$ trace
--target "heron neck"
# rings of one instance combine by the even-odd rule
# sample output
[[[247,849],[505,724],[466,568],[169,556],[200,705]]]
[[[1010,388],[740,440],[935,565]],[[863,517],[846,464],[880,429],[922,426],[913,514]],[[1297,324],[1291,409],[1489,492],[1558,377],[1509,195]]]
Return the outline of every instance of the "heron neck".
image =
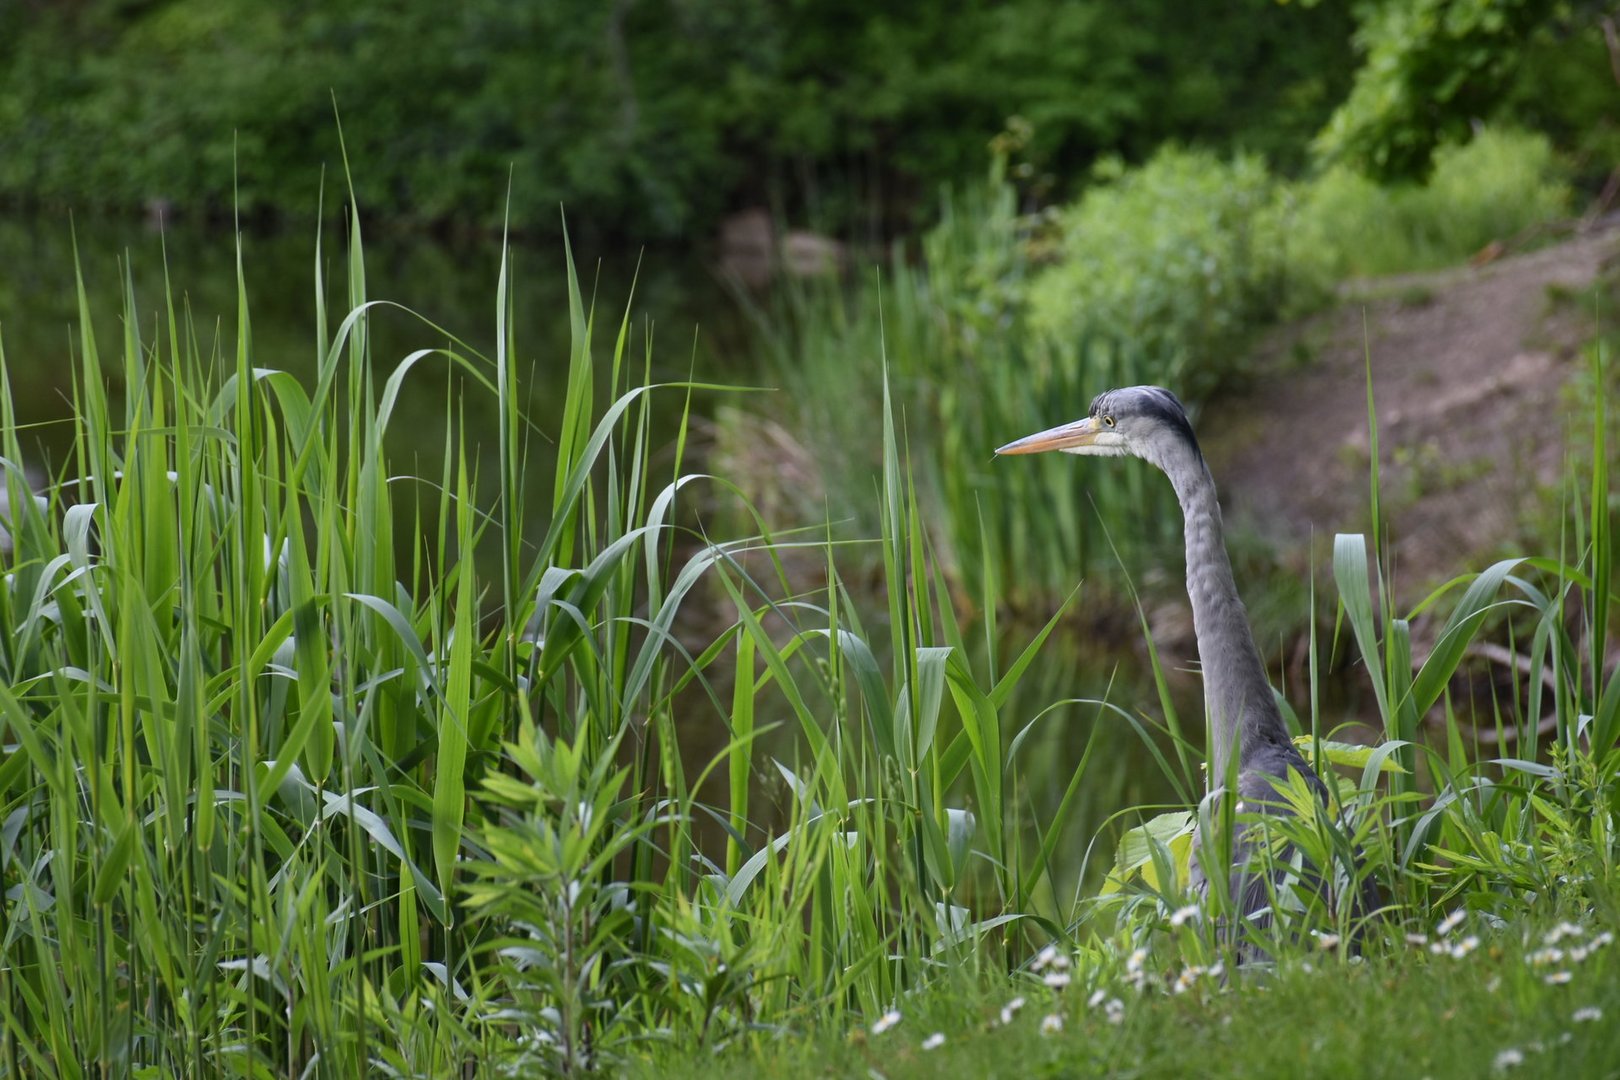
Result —
[[[1164,469],[1172,482],[1184,516],[1187,581],[1205,693],[1211,788],[1224,784],[1233,753],[1239,754],[1239,770],[1247,754],[1264,743],[1287,743],[1287,733],[1278,710],[1234,580],[1224,540],[1221,513],[1213,479],[1200,453],[1189,448]]]

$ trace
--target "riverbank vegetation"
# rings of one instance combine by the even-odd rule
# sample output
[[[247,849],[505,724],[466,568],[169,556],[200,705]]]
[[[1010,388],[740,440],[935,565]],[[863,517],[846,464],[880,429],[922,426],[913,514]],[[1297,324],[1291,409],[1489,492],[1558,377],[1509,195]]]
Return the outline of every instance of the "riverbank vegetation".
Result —
[[[693,471],[685,422],[655,431],[649,399],[728,393],[705,383],[648,384],[648,345],[630,324],[572,294],[566,409],[552,432],[531,430],[523,413],[505,274],[491,293],[498,349],[482,357],[445,330],[416,320],[424,348],[386,363],[370,352],[373,320],[414,317],[368,295],[359,225],[347,237],[345,310],[316,305],[312,337],[323,359],[313,386],[268,367],[253,345],[249,267],[240,266],[234,332],[209,346],[175,290],[145,302],[124,284],[124,334],[103,344],[81,311],[73,458],[36,500],[9,469],[12,547],[1,589],[5,923],[0,935],[0,1059],[9,1075],[403,1075],[568,1073],[720,1053],[724,1062],[793,1060],[795,1032],[831,1032],[850,1067],[893,1046],[916,1065],[935,1026],[966,1063],[1069,1031],[1150,1033],[1196,1001],[1212,1015],[1249,1016],[1285,986],[1319,987],[1307,967],[1360,965],[1338,995],[1373,993],[1417,954],[1460,1005],[1497,992],[1546,1016],[1615,1004],[1553,988],[1604,985],[1616,893],[1613,824],[1620,686],[1608,664],[1612,550],[1605,395],[1593,394],[1587,464],[1571,468],[1559,549],[1461,576],[1409,613],[1393,609],[1376,539],[1340,536],[1332,554],[1341,635],[1311,648],[1312,697],[1287,715],[1338,794],[1276,828],[1345,887],[1372,874],[1390,903],[1371,920],[1314,892],[1282,893],[1267,944],[1281,975],[1235,972],[1220,890],[1194,908],[1184,876],[1199,819],[1212,861],[1235,822],[1201,794],[1195,740],[1168,697],[1025,705],[1015,693],[1054,626],[1007,633],[989,603],[963,623],[918,501],[917,462],[878,350],[869,354],[880,454],[873,539],[851,547],[822,517],[791,531],[715,532],[713,499],[749,508],[727,478]],[[431,477],[399,472],[380,450],[402,382],[423,377],[448,384],[444,467]],[[1141,730],[1181,810],[1138,809],[1077,825],[1091,788],[1114,783],[1107,738]],[[1314,704],[1327,667],[1369,680],[1382,730],[1373,749],[1338,744]],[[1484,700],[1452,692],[1468,646],[1486,638],[1514,643],[1528,665],[1510,692]],[[1037,813],[1029,749],[1054,724],[1089,747]],[[500,401],[498,430],[473,454],[455,400],[483,393]],[[1116,1043],[1048,1041],[1055,1063],[1104,1071],[1130,1050]],[[851,554],[878,568],[875,613],[842,576]],[[524,464],[536,439],[555,439],[556,466],[542,482]],[[1445,618],[1428,656],[1413,656],[1413,625]],[[8,461],[22,457],[7,394],[0,390]],[[808,557],[824,568],[808,588],[784,567]],[[530,499],[550,504],[543,530],[525,527]],[[1226,1039],[1203,1021],[1186,1038]]]
[[[922,239],[920,262],[902,252],[849,287],[788,289],[754,319],[780,397],[723,414],[720,460],[756,500],[772,509],[794,490],[783,520],[801,521],[821,508],[876,531],[868,484],[882,449],[861,435],[879,425],[884,401],[871,390],[876,355],[884,357],[915,453],[927,520],[947,577],[1015,608],[1051,609],[1081,579],[1126,558],[1130,570],[1176,554],[1181,530],[1171,492],[1145,469],[1089,474],[1084,488],[1066,481],[1072,462],[1033,460],[1015,474],[992,466],[984,451],[1026,427],[1071,416],[1100,388],[1154,381],[1175,386],[1191,405],[1254,377],[1253,346],[1266,327],[1333,302],[1335,287],[1347,276],[1459,264],[1501,238],[1526,237],[1567,213],[1574,196],[1546,138],[1522,131],[1486,131],[1466,146],[1444,149],[1427,182],[1385,188],[1336,168],[1310,181],[1288,182],[1251,156],[1232,159],[1170,147],[1136,170],[1112,162],[1075,204],[1024,215],[1007,175],[1022,144],[1018,131],[1008,131],[988,179],[946,199],[940,220]],[[792,451],[763,458],[751,451],[763,410],[792,435]],[[785,484],[776,466],[787,464],[798,482]],[[1082,524],[1106,520],[1110,536]]]
[[[74,259],[66,437],[21,423],[23,364],[0,341],[0,1077],[647,1075],[1164,1075],[1354,1070],[1443,1075],[1595,1069],[1615,1059],[1620,1008],[1620,678],[1616,671],[1613,298],[1602,294],[1561,410],[1524,424],[1522,439],[1565,448],[1557,482],[1523,497],[1527,549],[1457,564],[1414,601],[1397,584],[1378,445],[1385,406],[1367,361],[1364,530],[1323,539],[1319,568],[1258,603],[1293,628],[1282,714],[1332,798],[1280,790],[1299,813],[1275,820],[1206,795],[1200,721],[1149,627],[1177,584],[1180,515],[1160,475],[1044,458],[992,464],[992,447],[1077,414],[1106,386],[1170,383],[1196,408],[1255,377],[1253,342],[1271,325],[1335,303],[1346,278],[1460,264],[1537,244],[1601,187],[1612,152],[1607,61],[1587,11],[1539,4],[1387,6],[1254,0],[1226,14],[1043,1],[834,11],[821,4],[424,5],[366,0],[344,8],[94,0],[0,9],[0,198],[28,207],[93,206],[309,222],[299,302],[260,285],[250,235],[203,272],[234,284],[222,312],[163,261]],[[578,270],[556,203],[593,233],[693,237],[749,205],[865,243],[849,274],[739,297],[752,378],[715,377],[680,325],[655,335],[635,290]],[[427,294],[477,290],[483,325],[461,326],[379,291],[358,208],[381,221],[503,236],[484,266],[470,244],[411,274]],[[1223,875],[1194,895],[1189,861],[1225,866],[1238,828],[1266,828],[1276,887],[1269,926],[1236,925]],[[504,231],[553,233],[566,287],[549,312],[518,281]],[[1395,108],[1438,62],[1462,73],[1431,109]],[[1241,583],[1280,572],[1233,532]]]

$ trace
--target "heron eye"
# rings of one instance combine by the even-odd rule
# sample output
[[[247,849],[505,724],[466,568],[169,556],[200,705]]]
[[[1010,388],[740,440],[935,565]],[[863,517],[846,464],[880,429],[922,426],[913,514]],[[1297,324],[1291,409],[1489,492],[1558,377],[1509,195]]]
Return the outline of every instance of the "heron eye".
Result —
[[[1110,415],[1106,415],[1102,418],[1104,425],[1112,429],[1115,425],[1115,419]]]

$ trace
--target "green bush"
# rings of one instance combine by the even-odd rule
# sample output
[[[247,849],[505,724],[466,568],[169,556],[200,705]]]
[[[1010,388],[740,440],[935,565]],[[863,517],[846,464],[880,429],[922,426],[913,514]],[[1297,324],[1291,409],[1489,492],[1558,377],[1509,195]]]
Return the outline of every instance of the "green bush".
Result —
[[[1335,166],[1319,178],[1298,188],[1298,211],[1292,228],[1296,258],[1317,264],[1316,273],[1331,278],[1427,269],[1461,261],[1493,240],[1505,240],[1530,227],[1567,213],[1572,194],[1546,137],[1528,132],[1487,130],[1466,145],[1446,147],[1437,153],[1435,169],[1427,184],[1381,185],[1343,166]]]
[[[1137,170],[1117,171],[1061,215],[1062,241],[1059,261],[1036,279],[1031,290],[1031,320],[1035,329],[1067,340],[1092,333],[1130,342],[1145,355],[1156,381],[1168,382],[1195,396],[1234,368],[1243,336],[1257,324],[1277,314],[1290,292],[1288,248],[1278,184],[1260,159],[1241,155],[1227,162],[1210,153],[1170,147]]]

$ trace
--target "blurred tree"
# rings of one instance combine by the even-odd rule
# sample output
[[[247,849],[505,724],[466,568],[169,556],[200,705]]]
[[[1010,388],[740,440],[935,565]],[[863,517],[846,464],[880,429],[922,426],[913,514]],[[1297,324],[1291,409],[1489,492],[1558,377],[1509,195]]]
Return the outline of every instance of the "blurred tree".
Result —
[[[1034,125],[1020,179],[1061,196],[1104,153],[1144,161],[1164,140],[1259,151],[1290,167],[1350,85],[1350,0],[1280,7],[1272,0],[1195,5],[1149,0],[1123,7],[1100,0],[895,0],[878,6],[847,0],[467,0],[451,5],[422,1],[79,0],[66,4],[0,5],[0,197],[127,207],[160,198],[184,209],[309,212],[323,163],[338,164],[330,101],[338,101],[360,198],[375,215],[482,226],[499,223],[509,176],[514,226],[553,229],[562,203],[574,222],[641,239],[709,228],[726,211],[764,202],[819,228],[887,234],[908,226],[939,185],[982,171],[988,142],[1016,113]]]
[[[1357,5],[1356,47],[1364,55],[1351,92],[1316,140],[1320,159],[1346,162],[1380,180],[1421,178],[1429,172],[1436,147],[1447,141],[1467,141],[1475,123],[1504,113],[1549,128],[1563,127],[1572,141],[1596,119],[1593,112],[1612,113],[1615,87],[1600,49],[1580,49],[1571,38],[1600,43],[1599,25],[1609,23],[1606,4],[1552,0],[1367,0]],[[1610,47],[1610,62],[1620,63],[1619,40]]]

